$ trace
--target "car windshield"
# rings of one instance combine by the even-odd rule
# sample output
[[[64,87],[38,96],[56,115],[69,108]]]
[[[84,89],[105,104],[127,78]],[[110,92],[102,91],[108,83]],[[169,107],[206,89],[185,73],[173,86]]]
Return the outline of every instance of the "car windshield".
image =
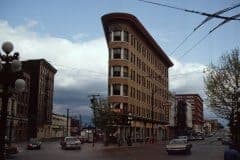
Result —
[[[187,136],[180,136],[177,138],[182,139],[187,139]]]
[[[78,141],[78,138],[74,137],[70,137],[65,139],[67,143],[68,142],[71,142]]]
[[[39,142],[38,139],[30,139],[30,143],[35,143]]]
[[[186,144],[188,142],[185,140],[179,139],[176,139],[172,140],[168,143],[171,144]]]

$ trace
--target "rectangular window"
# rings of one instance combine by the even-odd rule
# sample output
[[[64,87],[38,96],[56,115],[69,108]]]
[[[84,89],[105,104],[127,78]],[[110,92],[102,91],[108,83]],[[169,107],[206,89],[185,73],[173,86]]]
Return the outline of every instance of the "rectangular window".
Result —
[[[126,42],[129,42],[129,33],[126,31],[124,31],[124,39],[122,39]]]
[[[124,59],[128,60],[129,58],[128,49],[125,49],[124,47],[123,54],[123,59]]]
[[[113,77],[120,77],[121,75],[121,66],[113,66]]]
[[[127,103],[123,103],[123,113],[127,114],[129,109],[128,108],[128,104]]]
[[[113,41],[121,41],[121,31],[113,31]]]
[[[123,75],[124,77],[128,77],[128,67],[123,67]]]
[[[113,59],[121,59],[121,48],[113,48]]]
[[[135,36],[131,35],[131,44],[133,47],[134,43],[134,37]]]
[[[123,85],[123,96],[128,96],[128,85]]]
[[[119,84],[113,84],[113,95],[120,95],[120,91],[121,85]]]

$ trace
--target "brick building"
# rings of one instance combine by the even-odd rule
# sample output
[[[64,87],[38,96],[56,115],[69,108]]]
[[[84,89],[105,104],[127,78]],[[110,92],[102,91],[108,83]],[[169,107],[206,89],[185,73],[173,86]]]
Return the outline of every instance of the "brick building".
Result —
[[[203,118],[203,99],[197,94],[177,94],[176,97],[178,101],[182,100],[190,104],[191,104],[192,108],[192,121],[193,131],[198,132],[203,132],[204,119]]]
[[[23,141],[27,140],[28,126],[28,112],[29,106],[30,86],[30,77],[28,73],[23,72],[23,80],[24,78],[26,84],[25,89],[23,92],[18,93],[11,95],[13,96],[9,98],[7,109],[7,118],[6,135],[10,141],[15,142]],[[2,101],[0,96],[0,109],[1,111],[2,103],[1,105]],[[1,88],[0,91],[1,93]]]
[[[29,132],[28,137],[37,137],[41,138],[42,136],[37,136],[40,135],[45,135],[49,133],[51,128],[50,126],[52,121],[53,96],[54,82],[54,76],[57,71],[54,67],[45,60],[43,59],[35,59],[37,60],[33,60],[23,61],[23,70],[29,74],[31,78],[30,81],[30,93],[31,97],[30,97],[28,114],[29,122],[28,126],[29,128]]]
[[[158,139],[166,137],[165,133],[166,129],[165,125],[169,123],[169,106],[163,104],[167,104],[168,94],[168,68],[172,66],[173,64],[169,58],[152,37],[136,17],[130,14],[124,13],[112,13],[103,16],[102,19],[103,26],[109,50],[109,66],[108,89],[108,100],[110,105],[114,110],[119,112],[128,119],[128,113],[131,113],[133,119],[131,122],[131,127],[126,124],[119,124],[122,126],[118,129],[123,140],[131,131],[133,140],[142,139],[146,137],[153,136]],[[152,135],[152,127],[153,129],[153,135]]]

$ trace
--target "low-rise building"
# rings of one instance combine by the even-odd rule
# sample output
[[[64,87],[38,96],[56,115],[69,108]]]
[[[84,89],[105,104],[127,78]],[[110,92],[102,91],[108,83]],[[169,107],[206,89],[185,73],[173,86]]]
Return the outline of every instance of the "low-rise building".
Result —
[[[68,123],[68,130],[67,127],[67,117],[63,115],[55,114],[53,113],[52,117],[52,121],[51,130],[52,128],[51,136],[54,137],[63,137],[69,135],[70,135],[71,119],[72,118],[69,118]]]
[[[54,114],[53,112],[52,117],[52,124],[50,125],[45,125],[42,127],[38,128],[38,133],[37,137],[41,139],[62,138],[60,137],[70,136],[70,132],[71,128],[70,129],[71,123],[71,118],[69,118],[68,123],[68,130],[67,127],[67,117],[64,115]]]

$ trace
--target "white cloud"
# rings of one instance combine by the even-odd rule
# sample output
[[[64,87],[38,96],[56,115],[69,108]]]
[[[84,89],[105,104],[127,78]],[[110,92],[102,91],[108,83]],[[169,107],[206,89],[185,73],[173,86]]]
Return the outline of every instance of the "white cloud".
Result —
[[[82,90],[87,88],[91,88],[90,92],[94,93],[98,92],[98,88],[94,88],[95,84],[106,85],[107,81],[107,69],[108,51],[105,39],[104,37],[97,38],[92,40],[81,42],[82,41],[74,42],[67,39],[46,35],[41,35],[29,29],[38,25],[38,22],[33,20],[29,21],[26,24],[14,27],[9,25],[7,21],[0,20],[0,45],[5,41],[12,41],[16,50],[20,52],[21,60],[44,58],[59,70],[58,71],[55,80],[55,87],[57,87],[78,90]],[[170,85],[170,90],[183,93],[198,93],[203,96],[203,72],[204,65],[195,63],[190,63],[184,64],[173,58],[171,58],[175,66],[170,69],[170,77],[169,81]],[[57,104],[58,108],[54,107],[56,111],[62,111],[63,108],[69,107],[69,106]],[[89,107],[86,106],[78,110],[89,114]],[[86,35],[84,33],[75,35],[75,39],[79,39]],[[80,108],[82,107],[75,106],[75,108]]]
[[[106,74],[107,70],[107,48],[106,43],[104,37],[98,38],[85,42],[73,42],[67,39],[55,37],[47,35],[39,35],[38,33],[30,31],[29,27],[32,27],[38,23],[35,21],[31,21],[27,24],[15,27],[10,26],[7,21],[0,21],[0,45],[5,41],[12,41],[14,45],[16,50],[20,52],[21,60],[34,59],[43,58],[47,60],[59,70],[56,76],[56,86],[80,88],[97,79],[103,80],[107,78]]]
[[[172,62],[173,60],[174,66],[171,68],[170,69],[169,80],[170,90],[175,92],[178,93],[195,93],[199,94],[203,97],[205,97],[204,90],[203,91],[204,86],[203,79],[203,69],[207,67],[206,66],[202,64],[198,63],[188,63],[184,64],[172,57],[171,58]]]

